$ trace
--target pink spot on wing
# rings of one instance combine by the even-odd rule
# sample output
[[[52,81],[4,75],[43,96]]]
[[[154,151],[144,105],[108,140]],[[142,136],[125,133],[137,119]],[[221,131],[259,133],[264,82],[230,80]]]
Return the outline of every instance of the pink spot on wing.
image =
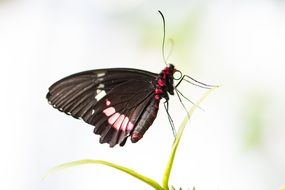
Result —
[[[130,122],[128,122],[127,129],[126,127],[127,131],[131,131],[133,129],[134,125]]]
[[[107,116],[109,116],[115,113],[115,108],[114,107],[110,107],[108,108],[104,110],[103,109],[103,113]]]
[[[103,113],[108,117],[110,116],[109,120],[108,118],[108,123],[114,127],[115,129],[120,130],[125,132],[128,131],[128,132],[133,130],[134,126],[134,124],[130,122],[128,117],[126,117],[123,113],[122,115],[116,111],[114,107],[109,107],[104,110]]]
[[[129,121],[129,118],[127,117],[125,117],[123,122],[121,126],[121,130],[124,131],[126,131],[127,125]]]
[[[108,123],[111,125],[113,125],[115,121],[119,118],[120,114],[118,113],[113,114],[108,120]]]
[[[106,106],[109,106],[111,103],[107,98],[105,101]]]
[[[114,128],[118,130],[119,130],[124,120],[125,116],[126,115],[121,114],[123,115],[120,115],[118,119],[117,119],[113,125]]]

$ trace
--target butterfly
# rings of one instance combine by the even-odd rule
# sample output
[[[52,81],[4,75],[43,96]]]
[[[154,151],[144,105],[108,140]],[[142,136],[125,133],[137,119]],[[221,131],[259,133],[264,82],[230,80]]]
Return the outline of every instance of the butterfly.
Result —
[[[112,147],[118,144],[123,147],[128,138],[134,143],[140,140],[155,120],[158,112],[161,99],[165,99],[164,105],[168,114],[168,118],[173,128],[173,122],[168,112],[168,107],[169,95],[174,95],[174,90],[181,101],[179,94],[188,100],[177,88],[183,80],[191,83],[197,86],[201,85],[205,88],[211,87],[211,85],[207,85],[179,72],[173,64],[169,64],[159,73],[153,73],[148,71],[128,68],[114,68],[93,70],[77,73],[64,78],[55,83],[50,87],[46,97],[49,103],[55,108],[75,118],[81,119],[94,127],[94,133],[100,135],[100,143],[107,143]],[[179,82],[174,86],[174,75],[176,72],[180,73]],[[165,23],[163,15],[159,12],[162,16],[164,25],[164,34],[165,32]],[[163,38],[163,47],[164,45],[165,35]],[[186,78],[191,79],[191,81],[187,80]]]
[[[108,143],[112,147],[117,144],[124,145],[130,135],[132,143],[140,140],[156,118],[159,107],[160,99],[165,98],[168,102],[169,98],[168,93],[174,95],[173,75],[176,71],[175,66],[171,64],[166,67],[158,74],[153,73],[143,70],[124,68],[117,68],[93,70],[77,73],[62,79],[57,82],[50,87],[46,97],[52,106],[61,111],[76,118],[80,118],[87,123],[95,126],[94,133],[101,135],[100,143]]]

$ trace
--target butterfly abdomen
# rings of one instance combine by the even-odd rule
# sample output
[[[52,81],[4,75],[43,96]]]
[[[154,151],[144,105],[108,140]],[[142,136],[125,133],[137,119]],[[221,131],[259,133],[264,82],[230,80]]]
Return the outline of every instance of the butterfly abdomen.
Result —
[[[153,100],[152,100],[149,105],[146,109],[142,115],[133,132],[132,131],[131,140],[134,143],[138,141],[142,138],[144,134],[149,128],[150,127],[157,116],[157,114],[159,107],[159,101]]]

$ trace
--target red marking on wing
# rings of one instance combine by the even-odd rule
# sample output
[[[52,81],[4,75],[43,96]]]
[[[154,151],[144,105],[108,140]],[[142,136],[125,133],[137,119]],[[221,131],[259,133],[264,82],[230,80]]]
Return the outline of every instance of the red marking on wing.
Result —
[[[137,132],[134,132],[131,137],[131,141],[134,143],[135,143],[140,140],[140,139],[144,136]]]

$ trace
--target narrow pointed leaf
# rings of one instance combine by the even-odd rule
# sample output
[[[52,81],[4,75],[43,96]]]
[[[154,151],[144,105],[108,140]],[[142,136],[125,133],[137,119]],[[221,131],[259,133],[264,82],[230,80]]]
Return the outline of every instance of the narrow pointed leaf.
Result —
[[[51,173],[64,169],[77,166],[88,164],[99,164],[108,166],[116,169],[126,173],[142,181],[151,186],[155,189],[159,190],[163,190],[163,188],[155,181],[154,180],[143,175],[138,173],[137,172],[126,167],[122,166],[109,162],[102,160],[98,160],[84,159],[86,160],[81,160],[65,163],[57,166],[48,171],[47,175],[44,178],[51,174]]]

